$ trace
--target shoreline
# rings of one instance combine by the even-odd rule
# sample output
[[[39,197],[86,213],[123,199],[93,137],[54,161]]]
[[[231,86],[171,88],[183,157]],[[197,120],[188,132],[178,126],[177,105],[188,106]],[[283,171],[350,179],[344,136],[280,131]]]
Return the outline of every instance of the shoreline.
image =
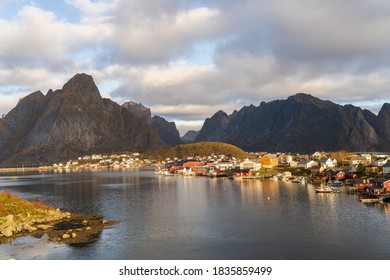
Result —
[[[46,240],[52,242],[79,245],[95,242],[99,237],[101,232],[107,227],[116,224],[118,221],[112,221],[104,220],[102,215],[88,214],[72,213],[52,208],[38,201],[30,201],[22,199],[12,193],[6,192],[0,192],[0,245],[10,243],[19,237],[31,235],[40,239],[43,235],[47,235]]]
[[[20,172],[33,171],[37,171],[41,168],[39,167],[12,167],[2,167],[4,168],[0,168],[0,173],[6,173],[11,172],[9,173],[16,172]]]

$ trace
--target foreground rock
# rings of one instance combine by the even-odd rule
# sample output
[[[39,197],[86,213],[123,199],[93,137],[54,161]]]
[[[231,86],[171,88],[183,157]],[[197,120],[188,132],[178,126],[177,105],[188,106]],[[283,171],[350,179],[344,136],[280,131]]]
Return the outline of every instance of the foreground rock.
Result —
[[[43,236],[43,234],[48,234],[48,241],[70,244],[77,245],[81,245],[91,243],[97,241],[103,229],[117,223],[116,221],[109,221],[103,220],[103,216],[94,215],[72,214],[71,218],[55,223],[51,229],[34,234],[34,236],[39,237]]]
[[[104,221],[102,216],[86,214],[72,214],[68,212],[61,213],[58,209],[53,215],[39,221],[33,219],[28,221],[15,221],[13,215],[8,215],[6,222],[0,225],[0,244],[9,242],[15,238],[22,236],[29,235],[39,238],[46,234],[48,241],[69,244],[80,245],[95,242],[99,237],[104,228],[112,225],[116,223],[115,221]]]

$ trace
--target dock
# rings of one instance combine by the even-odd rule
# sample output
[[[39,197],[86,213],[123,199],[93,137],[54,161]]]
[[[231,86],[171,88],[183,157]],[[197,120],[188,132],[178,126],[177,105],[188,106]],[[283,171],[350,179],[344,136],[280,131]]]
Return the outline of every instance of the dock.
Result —
[[[379,198],[363,198],[359,199],[362,203],[380,203],[382,200]]]

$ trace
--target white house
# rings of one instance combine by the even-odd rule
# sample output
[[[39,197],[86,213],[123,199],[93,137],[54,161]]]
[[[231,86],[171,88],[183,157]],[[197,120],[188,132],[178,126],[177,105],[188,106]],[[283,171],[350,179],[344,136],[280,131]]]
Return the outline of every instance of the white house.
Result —
[[[374,166],[376,166],[380,167],[384,165],[389,162],[390,162],[389,158],[379,158],[374,161]]]
[[[296,166],[307,169],[311,168],[315,166],[318,166],[318,163],[316,161],[310,160],[305,160],[298,162],[298,165]]]
[[[221,170],[227,170],[235,167],[234,163],[232,162],[219,162],[214,164],[215,167]]]
[[[382,166],[383,168],[383,174],[390,174],[390,162],[388,162]]]
[[[259,170],[261,167],[261,163],[256,162],[248,160],[249,159],[245,159],[244,161],[239,164],[241,170],[242,169]]]
[[[337,166],[337,160],[335,159],[332,160],[331,158],[323,158],[320,160],[320,164],[321,168],[325,168],[324,169],[328,168],[332,168]]]
[[[350,160],[350,166],[355,166],[361,164],[365,165],[367,163],[367,159],[365,157],[357,156],[355,157],[351,157]]]
[[[368,164],[371,164],[372,160],[372,155],[370,154],[361,154],[361,156],[366,158]]]

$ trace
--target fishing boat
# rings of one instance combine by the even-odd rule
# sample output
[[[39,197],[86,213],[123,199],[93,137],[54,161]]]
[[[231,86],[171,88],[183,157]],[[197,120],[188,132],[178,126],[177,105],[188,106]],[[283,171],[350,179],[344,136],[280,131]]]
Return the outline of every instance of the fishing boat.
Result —
[[[323,187],[317,188],[315,189],[316,193],[332,193],[333,191],[330,187],[326,186],[327,187]]]

